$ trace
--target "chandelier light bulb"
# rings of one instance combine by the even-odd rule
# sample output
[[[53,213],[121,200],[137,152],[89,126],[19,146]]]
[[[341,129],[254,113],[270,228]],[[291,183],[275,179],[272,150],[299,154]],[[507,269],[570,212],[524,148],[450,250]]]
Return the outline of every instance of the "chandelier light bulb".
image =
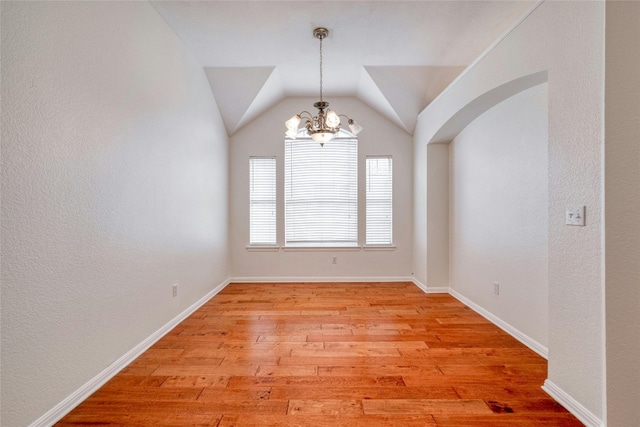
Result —
[[[328,142],[332,139],[333,139],[334,134],[330,132],[317,132],[312,134],[311,135],[312,139],[317,142],[322,146],[327,142]]]
[[[357,135],[364,129],[358,123],[351,119],[349,119],[348,122],[349,127],[353,135]]]
[[[297,138],[297,134],[298,130],[296,129],[289,129],[285,134],[287,138],[291,139],[295,139]]]
[[[289,131],[293,130],[297,132],[298,127],[301,120],[301,118],[299,115],[295,115],[285,122],[285,125]]]
[[[339,127],[340,123],[340,119],[338,115],[333,111],[332,110],[328,110],[326,114],[326,120],[325,118],[326,125],[332,128],[335,128]]]

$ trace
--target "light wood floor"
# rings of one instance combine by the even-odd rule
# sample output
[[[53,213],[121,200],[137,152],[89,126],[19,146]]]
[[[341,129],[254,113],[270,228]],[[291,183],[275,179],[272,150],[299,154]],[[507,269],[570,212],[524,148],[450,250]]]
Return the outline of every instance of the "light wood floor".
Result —
[[[365,283],[237,284],[228,286],[59,422],[59,426],[79,425],[252,426],[374,427],[379,426],[488,426],[583,426],[580,422],[540,389],[547,374],[547,361],[447,294],[425,294],[411,283]]]

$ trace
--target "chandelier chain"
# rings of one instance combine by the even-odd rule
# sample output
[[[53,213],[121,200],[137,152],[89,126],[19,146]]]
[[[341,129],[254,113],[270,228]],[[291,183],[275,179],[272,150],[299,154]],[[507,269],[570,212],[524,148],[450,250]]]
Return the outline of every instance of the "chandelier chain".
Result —
[[[323,43],[323,38],[325,38],[321,36],[320,38],[319,36],[320,44],[320,49],[319,47],[320,55],[320,62],[319,60],[320,67],[319,65],[320,71],[320,102],[323,102],[323,53],[322,49]]]

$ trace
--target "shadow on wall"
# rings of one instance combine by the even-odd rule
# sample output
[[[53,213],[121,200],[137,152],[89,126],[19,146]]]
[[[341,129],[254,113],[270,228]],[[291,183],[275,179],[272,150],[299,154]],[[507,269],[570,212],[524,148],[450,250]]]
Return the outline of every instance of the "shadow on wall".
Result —
[[[515,79],[494,88],[479,96],[458,111],[442,125],[428,142],[428,144],[441,143],[448,143],[454,139],[462,130],[474,120],[485,112],[501,102],[527,89],[548,82],[548,71],[544,70]]]

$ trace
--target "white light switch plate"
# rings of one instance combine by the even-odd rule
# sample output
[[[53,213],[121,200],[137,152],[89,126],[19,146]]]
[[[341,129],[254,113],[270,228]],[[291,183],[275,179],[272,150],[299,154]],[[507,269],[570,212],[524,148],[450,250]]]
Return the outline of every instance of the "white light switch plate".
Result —
[[[566,225],[581,226],[585,226],[585,206],[576,206],[572,207],[566,207],[565,223]]]

